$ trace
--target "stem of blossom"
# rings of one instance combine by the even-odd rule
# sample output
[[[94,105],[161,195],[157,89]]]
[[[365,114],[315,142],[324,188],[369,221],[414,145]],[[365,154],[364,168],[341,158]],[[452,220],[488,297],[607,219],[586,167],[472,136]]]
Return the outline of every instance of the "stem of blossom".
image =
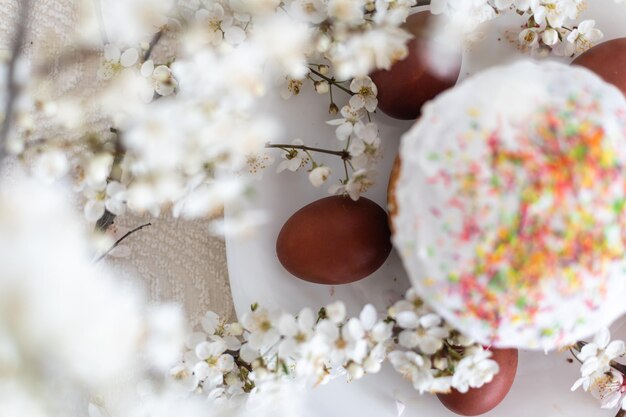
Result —
[[[431,0],[418,0],[416,4],[411,7],[417,7],[428,6],[431,4]]]
[[[616,417],[625,417],[626,415],[626,410],[625,410],[621,408],[619,408],[621,409],[617,412]]]
[[[6,151],[6,141],[9,134],[13,116],[14,105],[19,91],[19,87],[15,81],[15,75],[17,62],[21,54],[21,47],[25,37],[27,21],[31,8],[31,0],[21,0],[19,3],[19,14],[16,26],[15,34],[11,49],[11,57],[8,66],[6,84],[8,88],[8,92],[4,110],[4,119],[0,131],[0,161],[4,158]]]
[[[116,128],[111,128],[111,132],[116,134],[115,145],[115,155],[110,174],[109,180],[120,181],[122,176],[121,164],[125,154],[120,135],[120,133]],[[95,227],[96,231],[105,232],[113,223],[116,217],[117,216],[106,209],[104,213],[96,223]]]
[[[350,95],[354,95],[356,93],[354,93],[345,87],[340,84],[339,83],[336,79],[328,77],[315,70],[314,69],[309,67],[309,71],[315,75],[319,77],[328,82],[330,83],[328,84],[334,85],[338,88]]]
[[[95,258],[94,263],[98,263],[99,262],[107,256],[120,244],[131,235],[143,229],[152,225],[151,223],[147,223],[142,225],[141,225],[130,231],[125,234],[119,239],[104,253],[96,259]]]
[[[350,159],[350,154],[346,150],[336,151],[326,149],[311,147],[303,145],[274,144],[269,143],[264,146],[267,148],[277,148],[285,150],[286,149],[299,149],[308,152],[308,151],[328,154],[335,155],[340,157],[344,160]]]
[[[161,39],[164,33],[164,29],[162,29],[155,33],[155,34],[151,40],[148,48],[145,52],[143,58],[143,62],[147,61],[150,57],[152,53],[154,48],[158,43]]]

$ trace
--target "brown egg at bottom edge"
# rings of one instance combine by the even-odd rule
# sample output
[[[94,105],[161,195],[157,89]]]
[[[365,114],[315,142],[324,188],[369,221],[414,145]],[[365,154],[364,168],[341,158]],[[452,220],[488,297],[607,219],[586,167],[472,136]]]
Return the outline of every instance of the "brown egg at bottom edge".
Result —
[[[492,353],[491,359],[495,360],[498,364],[500,369],[491,382],[477,389],[471,388],[467,393],[461,393],[455,390],[448,394],[438,394],[438,398],[446,408],[455,413],[464,416],[475,416],[483,414],[493,409],[501,403],[510,390],[515,378],[518,362],[518,349],[491,349]]]

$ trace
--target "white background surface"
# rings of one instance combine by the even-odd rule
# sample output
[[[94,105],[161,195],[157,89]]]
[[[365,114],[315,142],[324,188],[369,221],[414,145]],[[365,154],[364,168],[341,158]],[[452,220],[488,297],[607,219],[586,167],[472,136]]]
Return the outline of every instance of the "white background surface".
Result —
[[[305,205],[327,195],[327,187],[316,189],[309,185],[305,172],[276,174],[271,167],[257,184],[258,195],[254,202],[255,207],[267,210],[271,217],[252,239],[244,240],[227,239],[227,251],[230,281],[236,310],[239,317],[254,301],[271,308],[279,307],[294,313],[306,306],[316,309],[334,300],[343,300],[347,305],[350,314],[357,314],[361,306],[372,302],[381,313],[410,286],[397,255],[394,251],[381,269],[371,276],[354,284],[332,287],[306,283],[293,277],[282,268],[275,255],[275,240],[282,225],[293,213]],[[537,352],[521,352],[517,376],[511,391],[504,401],[485,417],[530,417],[543,416],[594,417],[615,416],[615,410],[601,410],[597,401],[582,391],[572,393],[569,389],[580,373],[578,365],[566,363],[567,353],[545,355]],[[403,416],[410,417],[422,416],[435,417],[453,416],[434,396],[417,394],[408,383],[387,364],[381,373],[349,384],[340,378],[313,390],[306,400],[308,413],[314,417],[397,416],[396,399],[407,405]],[[281,115],[285,126],[283,143],[299,137],[308,145],[337,149],[341,146],[334,138],[334,129],[323,122],[334,117],[327,115],[328,97],[311,93],[309,88],[301,95],[286,102],[279,98],[268,98],[268,106]],[[475,45],[465,54],[461,78],[487,67],[517,59],[522,56],[506,38],[507,19],[498,18],[485,32],[486,41]],[[413,122],[400,122],[377,113],[374,120],[379,124],[384,156],[378,167],[378,184],[365,195],[386,208],[387,179],[402,134]],[[581,18],[594,18],[608,39],[626,35],[626,5],[615,5],[612,0],[590,0],[591,5]],[[341,172],[338,158],[320,156],[321,161]],[[335,99],[340,107],[347,102],[347,96],[336,89]],[[615,337],[626,338],[626,325],[613,328]]]

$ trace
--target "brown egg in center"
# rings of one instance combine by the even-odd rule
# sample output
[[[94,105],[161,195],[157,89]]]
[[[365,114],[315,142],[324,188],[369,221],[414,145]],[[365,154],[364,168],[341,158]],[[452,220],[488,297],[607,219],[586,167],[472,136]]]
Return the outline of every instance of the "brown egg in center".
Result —
[[[276,252],[279,260],[285,269],[295,276],[308,282],[333,285],[350,283],[366,277],[376,271],[386,260],[391,250],[391,245],[387,214],[381,207],[369,199],[362,197],[356,202],[345,196],[333,196],[318,200],[302,208],[289,218],[280,231],[276,244]]]

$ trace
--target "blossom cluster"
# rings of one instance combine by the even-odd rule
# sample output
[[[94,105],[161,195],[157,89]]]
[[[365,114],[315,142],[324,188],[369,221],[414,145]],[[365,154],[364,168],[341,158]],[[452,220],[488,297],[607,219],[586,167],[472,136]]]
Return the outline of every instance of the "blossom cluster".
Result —
[[[581,11],[586,8],[586,2],[582,0],[538,1],[539,0],[497,0],[496,5],[499,9],[510,8],[525,16],[527,20],[518,36],[520,44],[524,47],[529,48],[535,52],[546,54],[551,52],[560,56],[572,56],[583,52],[589,49],[598,41],[603,38],[603,33],[595,27],[595,20],[585,20],[578,23],[574,23]]]
[[[579,342],[572,353],[581,363],[581,376],[574,384],[571,389],[573,391],[581,387],[584,391],[589,392],[600,401],[602,408],[621,408],[626,410],[626,386],[624,382],[624,372],[626,368],[613,360],[626,355],[626,346],[623,340],[611,340],[609,329],[601,329],[590,343]]]
[[[520,30],[515,34],[516,40],[522,48],[540,56],[544,56],[551,53],[560,56],[570,56],[584,52],[603,37],[602,32],[596,28],[594,19],[577,22],[581,12],[587,8],[587,0],[476,0],[472,1],[454,0],[432,0],[431,5],[431,11],[435,14],[443,14],[449,17],[450,23],[446,34],[459,33],[467,35],[469,40],[476,39],[472,34],[481,24],[494,19],[507,12],[516,12],[523,20]]]
[[[356,200],[374,184],[375,176],[375,165],[380,156],[380,140],[377,124],[372,121],[371,113],[377,109],[377,88],[370,77],[366,76],[354,78],[349,84],[349,89],[330,78],[330,83],[324,79],[316,80],[312,72],[308,77],[312,80],[317,91],[322,94],[328,93],[332,88],[338,86],[351,97],[341,108],[340,117],[326,122],[330,125],[336,126],[335,135],[342,149],[338,151],[332,151],[307,147],[299,138],[288,145],[267,145],[271,147],[277,147],[283,150],[282,161],[278,164],[277,171],[281,172],[285,170],[296,171],[301,168],[308,169],[310,182],[316,187],[320,186],[331,176],[331,168],[317,161],[315,155],[321,153],[333,153],[341,157],[344,166],[345,178],[341,180],[339,184],[334,184],[329,187],[330,194],[348,194],[352,199]],[[332,113],[337,113],[338,107],[331,97],[331,109],[337,109]],[[320,77],[328,78],[322,73],[318,73]],[[319,88],[320,83],[326,87]],[[318,69],[324,71],[323,66]]]
[[[0,251],[4,254],[0,269],[0,415],[57,416],[76,414],[85,415],[87,401],[92,401],[91,409],[100,408],[104,397],[117,407],[115,415],[141,416],[135,387],[151,375],[163,374],[180,353],[187,333],[187,327],[180,307],[172,304],[148,305],[137,286],[121,281],[102,266],[92,263],[94,247],[80,220],[68,202],[69,194],[20,177],[12,181],[3,180],[0,189]],[[152,383],[168,382],[163,378],[153,378]]]
[[[387,315],[379,316],[372,305],[366,305],[357,317],[347,317],[345,304],[337,301],[324,307],[316,314],[309,308],[303,309],[296,315],[255,305],[242,318],[240,323],[226,323],[212,312],[207,313],[202,323],[202,330],[192,334],[187,343],[188,350],[183,357],[183,361],[171,370],[172,377],[189,390],[215,401],[236,400],[244,401],[250,395],[261,393],[279,382],[312,386],[325,383],[336,376],[345,375],[349,381],[379,372],[385,359],[421,393],[444,393],[454,389],[463,392],[490,382],[499,369],[497,363],[490,359],[491,353],[455,331],[439,316],[428,309],[411,289],[404,298],[390,307]]]
[[[336,135],[340,148],[333,153],[342,159],[345,176],[329,188],[330,193],[346,193],[355,199],[374,184],[380,141],[373,114],[377,108],[377,89],[367,75],[376,69],[387,68],[408,54],[406,43],[412,36],[401,27],[413,8],[429,3],[415,0],[170,0],[166,1],[138,0],[102,2],[100,10],[85,0],[83,6],[86,11],[76,46],[93,50],[93,31],[103,33],[100,55],[85,57],[101,61],[96,76],[97,89],[88,98],[75,94],[53,94],[63,85],[74,83],[59,77],[59,86],[52,85],[46,72],[49,62],[33,62],[14,71],[15,95],[7,149],[33,164],[33,174],[49,182],[69,176],[85,200],[85,217],[92,222],[122,214],[126,209],[158,215],[165,209],[184,217],[215,217],[227,203],[234,206],[250,187],[247,177],[237,174],[248,169],[257,172],[271,165],[273,157],[262,150],[269,141],[276,144],[281,136],[280,121],[263,109],[261,100],[269,90],[281,88],[285,96],[297,95],[307,82],[317,93],[330,96],[329,112],[341,116],[327,123],[337,126]],[[433,0],[430,4],[431,13],[447,15],[448,27],[462,26],[461,36],[466,36],[478,25],[510,9],[525,17],[518,41],[535,52],[553,51],[564,56],[583,51],[602,36],[592,20],[572,24],[585,5],[585,0]],[[311,183],[319,187],[331,177],[331,169],[299,140],[284,146],[278,170],[308,169]],[[243,212],[235,217],[247,226],[263,219],[261,215]],[[62,57],[60,75],[67,66],[85,64]],[[216,223],[218,229],[225,231],[230,225]],[[347,94],[342,102],[332,93]],[[7,66],[3,64],[0,74],[4,80]]]

